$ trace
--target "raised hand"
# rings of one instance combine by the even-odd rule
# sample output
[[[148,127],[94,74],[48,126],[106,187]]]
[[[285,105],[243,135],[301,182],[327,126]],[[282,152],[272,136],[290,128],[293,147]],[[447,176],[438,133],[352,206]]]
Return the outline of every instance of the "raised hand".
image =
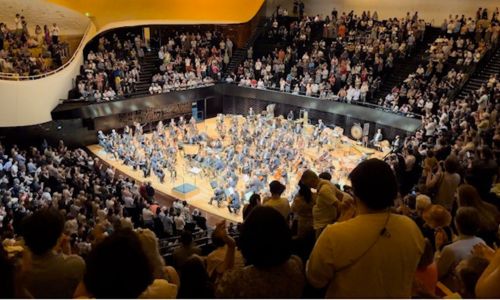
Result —
[[[472,250],[471,253],[472,255],[484,258],[490,261],[492,260],[495,254],[495,250],[488,246],[482,243],[477,243],[479,244],[474,245]]]

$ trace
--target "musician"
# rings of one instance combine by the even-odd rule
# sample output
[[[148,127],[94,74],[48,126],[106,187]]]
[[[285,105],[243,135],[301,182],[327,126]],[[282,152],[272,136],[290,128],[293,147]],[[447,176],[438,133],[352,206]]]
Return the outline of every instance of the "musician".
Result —
[[[380,128],[379,128],[373,138],[371,142],[372,145],[376,147],[378,147],[380,142],[383,140],[383,136]]]
[[[109,147],[109,144],[107,136],[100,130],[98,132],[98,142],[101,147],[105,149],[105,151],[108,151]]]
[[[233,115],[232,119],[231,120],[232,129],[235,128],[233,129],[237,130],[239,124],[238,117],[237,115]]]
[[[151,165],[149,160],[147,159],[143,159],[140,163],[140,168],[143,172],[143,177],[145,178],[149,177],[151,169]]]
[[[287,170],[286,168],[282,168],[281,171],[281,175],[282,179],[281,177],[282,181],[286,184],[284,185],[288,184],[288,175]]]
[[[320,119],[318,120],[318,124],[317,126],[321,133],[326,127],[327,126],[323,123],[322,119]]]
[[[317,140],[319,137],[320,133],[320,129],[317,125],[314,129],[313,134],[313,140]]]
[[[183,116],[180,116],[179,121],[179,127],[184,127],[182,126],[186,125],[186,121]]]
[[[392,151],[394,152],[398,151],[401,147],[402,146],[402,142],[399,135],[396,135],[395,139],[393,140],[391,144],[392,144]]]
[[[155,173],[159,179],[160,183],[164,183],[165,174],[162,168],[160,167],[162,166],[158,166],[156,167],[158,168],[154,169]]]
[[[195,116],[191,116],[189,123],[192,127],[194,130],[196,127],[196,123],[197,123],[195,118],[193,117]]]
[[[251,172],[251,165],[249,160],[246,160],[243,164],[242,171],[240,171],[244,174],[245,174],[249,175]]]
[[[135,133],[140,136],[141,135],[143,134],[143,129],[142,125],[138,122],[134,122],[135,129]]]
[[[114,143],[115,142],[116,144],[118,137],[118,135],[115,129],[112,129],[111,136],[111,137]]]
[[[328,135],[324,133],[320,134],[320,137],[318,141],[318,151],[322,149],[321,148],[322,146],[327,144],[328,142]]]
[[[214,191],[214,196],[210,199],[209,204],[211,205],[214,200],[217,202],[217,206],[220,207],[221,207],[221,203],[225,200],[225,196],[224,191],[220,186],[216,186],[216,187]]]
[[[220,157],[218,156],[217,156],[214,163],[214,167],[216,171],[220,171],[224,168],[224,164]]]
[[[255,117],[254,116],[254,112],[252,107],[249,108],[248,116],[251,118]]]
[[[227,207],[230,213],[239,214],[239,211],[241,207],[240,198],[238,192],[234,191],[230,194],[229,198],[229,202]]]
[[[301,123],[296,123],[294,132],[296,132],[294,133],[298,135],[302,134],[302,128]]]
[[[158,133],[159,134],[161,135],[163,132],[164,126],[162,121],[161,120],[157,123],[156,130]]]

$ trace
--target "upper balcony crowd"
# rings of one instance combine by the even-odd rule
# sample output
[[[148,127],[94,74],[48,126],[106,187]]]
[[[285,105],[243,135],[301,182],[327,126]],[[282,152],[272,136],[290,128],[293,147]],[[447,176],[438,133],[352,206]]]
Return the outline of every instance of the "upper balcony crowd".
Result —
[[[14,27],[10,28],[6,23],[0,22],[0,72],[6,74],[1,74],[17,78],[20,76],[32,76],[41,75],[56,69],[62,65],[65,58],[69,56],[67,43],[60,41],[60,30],[57,24],[47,25],[43,25],[43,30],[41,24],[36,24],[34,31],[30,31],[28,22],[32,22],[35,20],[28,20],[20,14],[16,14],[14,20]]]

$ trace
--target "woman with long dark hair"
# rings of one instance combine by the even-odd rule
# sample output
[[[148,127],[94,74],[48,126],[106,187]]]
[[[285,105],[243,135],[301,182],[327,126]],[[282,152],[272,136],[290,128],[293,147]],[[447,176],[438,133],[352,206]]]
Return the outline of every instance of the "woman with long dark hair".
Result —
[[[249,200],[249,203],[244,206],[243,211],[243,220],[245,220],[253,209],[258,206],[261,205],[261,198],[259,194],[252,194]]]
[[[313,215],[312,210],[315,203],[315,196],[312,192],[310,188],[303,184],[304,183],[299,182],[299,190],[293,201],[292,207],[292,211],[297,217],[298,224],[296,238],[305,238],[309,236],[311,232],[314,232],[313,225]]]
[[[497,236],[500,219],[500,214],[495,206],[482,200],[478,190],[474,186],[467,184],[463,184],[458,189],[458,197],[457,201],[458,207],[471,207],[476,208],[479,214],[480,218],[479,230],[477,236],[483,239],[487,244],[491,246],[499,240]]]

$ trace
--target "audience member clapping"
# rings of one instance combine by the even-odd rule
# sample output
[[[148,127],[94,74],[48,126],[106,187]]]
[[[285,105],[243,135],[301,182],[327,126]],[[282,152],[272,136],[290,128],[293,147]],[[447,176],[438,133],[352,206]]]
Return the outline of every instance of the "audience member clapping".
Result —
[[[218,31],[208,31],[203,34],[199,32],[195,33],[181,33],[177,32],[169,37],[166,45],[161,46],[158,52],[159,64],[159,73],[155,74],[152,79],[152,84],[149,90],[151,94],[155,94],[164,93],[176,90],[183,90],[212,84],[216,81],[220,80],[224,66],[228,64],[232,54],[233,42]]]
[[[135,90],[135,86],[140,78],[141,67],[139,61],[144,55],[144,44],[140,35],[134,36],[128,35],[126,39],[121,39],[114,33],[110,40],[105,36],[99,37],[97,51],[91,50],[87,55],[76,82],[78,98],[84,99],[90,101],[109,101],[132,94]]]

